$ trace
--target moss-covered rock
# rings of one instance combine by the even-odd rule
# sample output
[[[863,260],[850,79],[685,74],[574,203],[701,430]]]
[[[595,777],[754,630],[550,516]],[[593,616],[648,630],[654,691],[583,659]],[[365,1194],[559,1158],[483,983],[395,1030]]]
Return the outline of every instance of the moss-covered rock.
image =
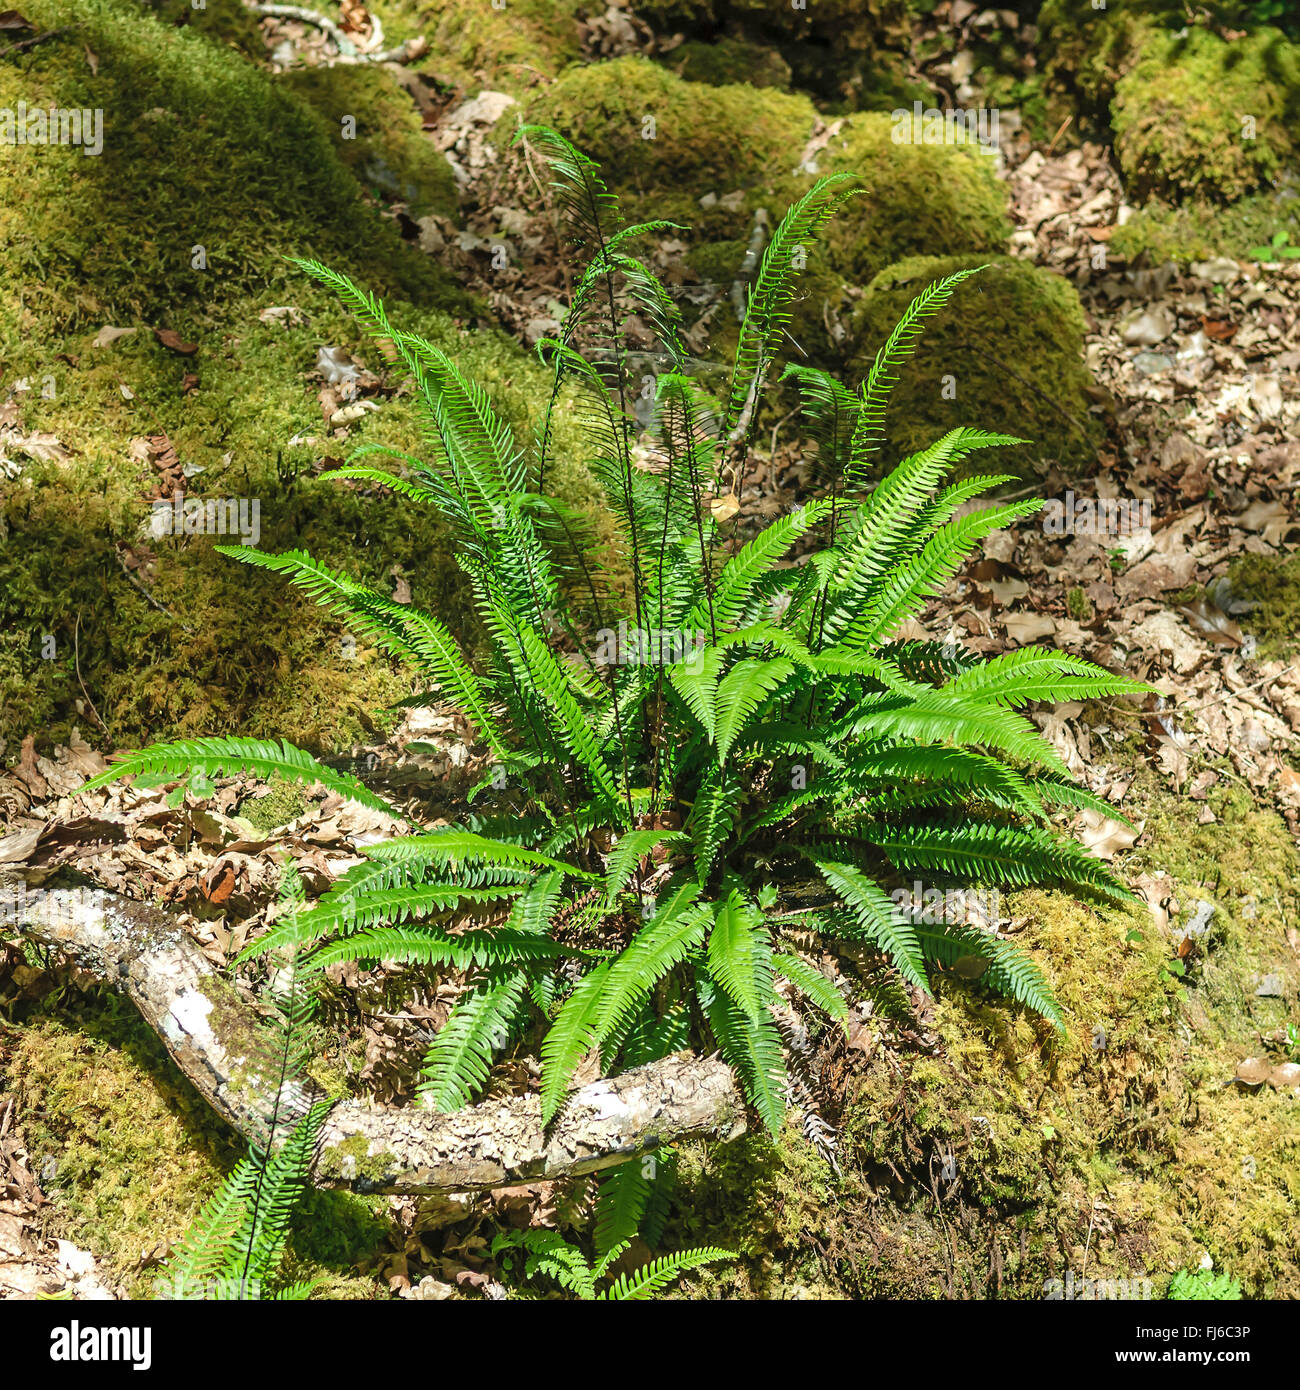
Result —
[[[769,185],[794,167],[816,121],[816,111],[805,97],[742,85],[714,86],[685,81],[649,59],[629,57],[572,69],[530,103],[527,119],[555,127],[600,164],[608,180],[622,191],[645,193],[658,189],[693,195]]]
[[[863,190],[828,227],[825,238],[830,266],[851,283],[864,286],[887,266],[911,256],[1001,251],[1009,233],[1006,193],[995,172],[992,156],[981,152],[975,142],[927,143],[914,140],[910,108],[906,122],[885,113],[864,113],[849,117],[815,159],[818,175],[847,171],[859,176]]]
[[[662,34],[684,33],[691,39],[707,43],[729,39],[774,51],[791,68],[793,85],[838,108],[851,110],[924,95],[907,77],[908,32],[905,0],[819,0],[799,7],[760,0],[647,0],[637,5],[637,13]],[[750,80],[743,73],[728,80]]]
[[[442,529],[429,513],[312,476],[365,438],[417,453],[425,448],[409,395],[380,396],[378,411],[340,431],[325,422],[312,368],[323,345],[354,351],[379,375],[386,364],[340,305],[284,261],[292,253],[323,259],[388,298],[395,321],[449,348],[522,432],[545,389],[542,370],[513,342],[489,328],[467,333],[445,310],[474,311],[455,285],[378,214],[332,145],[326,120],[302,98],[202,32],[163,25],[128,0],[36,0],[25,12],[41,30],[76,21],[80,27],[0,66],[0,109],[39,102],[104,110],[104,151],[0,145],[0,378],[34,384],[11,401],[19,433],[55,437],[68,457],[38,462],[9,448],[17,470],[0,495],[0,730],[10,757],[25,734],[66,742],[72,725],[93,723],[92,705],[118,745],[184,733],[282,734],[318,748],[373,733],[372,711],[409,692],[409,679],[368,649],[350,657],[335,621],[283,587],[214,553],[212,536],[151,538],[147,522],[158,470],[130,453],[131,440],[165,435],[185,468],[190,495],[257,501],[262,548],[304,547],[390,593],[396,565],[417,601],[452,610],[456,579]],[[320,75],[296,80],[333,98],[353,84],[369,99],[397,106],[384,78]],[[182,357],[156,341],[152,327],[172,329],[196,349]],[[103,348],[92,344],[104,324],[134,331]],[[191,268],[194,245],[206,247],[207,270]]]
[[[1116,255],[1132,259],[1144,254],[1149,264],[1158,265],[1168,261],[1186,263],[1222,255],[1245,261],[1253,249],[1267,244],[1278,231],[1286,231],[1293,243],[1300,241],[1300,185],[1248,195],[1227,206],[1198,198],[1177,206],[1153,198],[1113,233],[1110,245]]]
[[[1117,82],[1111,109],[1116,151],[1129,188],[1142,200],[1154,194],[1175,200],[1195,197],[1229,202],[1276,181],[1287,169],[1300,174],[1296,131],[1300,124],[1300,47],[1290,44],[1278,30],[1265,28],[1228,42],[1200,27],[1177,34],[1157,30],[1146,34],[1136,61]]]
[[[1084,317],[1075,288],[1064,279],[1028,263],[1003,256],[915,257],[886,269],[870,283],[855,318],[854,339],[861,354],[855,365],[855,379],[865,375],[876,352],[914,297],[930,283],[962,269],[986,264],[988,268],[961,285],[946,308],[927,322],[918,351],[892,395],[885,428],[891,455],[903,455],[923,447],[951,428],[968,425],[1029,439],[1029,446],[980,452],[969,462],[980,471],[1042,471],[1053,462],[1071,471],[1091,466],[1105,431],[1083,356]]]
[[[578,15],[593,8],[582,0],[508,0],[497,8],[487,0],[442,0],[434,7],[421,0],[400,0],[396,7],[415,31],[424,35],[430,43],[430,54],[420,65],[430,74],[464,88],[472,96],[483,87],[507,92],[517,97],[550,80],[583,55]]]
[[[38,0],[26,12],[38,29],[74,28],[6,62],[0,72],[0,109],[48,106],[102,111],[102,152],[93,156],[78,148],[0,146],[0,272],[10,321],[26,333],[35,322],[69,328],[142,318],[184,332],[225,303],[288,277],[285,255],[310,254],[344,268],[363,269],[377,288],[446,307],[464,306],[464,297],[434,263],[403,244],[392,225],[374,216],[359,195],[359,185],[331,146],[329,129],[319,113],[233,51],[192,30],[174,28],[143,15],[127,0]],[[97,57],[93,70],[84,53],[88,47]]]
[[[446,158],[422,132],[420,118],[410,96],[386,68],[375,65],[338,65],[292,70],[281,77],[280,84],[301,97],[325,117],[336,150],[364,187],[375,191],[384,199],[406,202],[411,216],[417,218],[433,212],[454,217],[457,207],[456,182]]]
[[[791,84],[791,68],[779,53],[769,48],[741,40],[722,37],[709,42],[690,40],[673,49],[661,59],[664,65],[685,80],[718,86],[744,84],[757,88],[772,87],[787,91]]]

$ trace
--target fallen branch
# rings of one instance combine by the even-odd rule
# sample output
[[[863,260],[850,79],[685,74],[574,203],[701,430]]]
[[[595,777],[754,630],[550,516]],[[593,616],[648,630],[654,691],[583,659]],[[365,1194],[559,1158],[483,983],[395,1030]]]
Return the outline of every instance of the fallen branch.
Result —
[[[595,1171],[687,1137],[730,1139],[744,1131],[744,1103],[729,1067],[719,1060],[676,1054],[658,1062],[580,1087],[549,1128],[542,1125],[538,1096],[499,1098],[449,1115],[341,1101],[330,1111],[318,1147],[312,1176],[318,1185],[368,1192],[421,1193],[467,1191]],[[249,1141],[264,1143],[275,1102],[276,1075],[258,1018],[232,981],[219,972],[166,912],[100,889],[28,890],[20,874],[0,869],[0,924],[14,926],[25,938],[56,950],[127,995],[202,1096]]]
[[[428,42],[420,35],[386,50],[381,48],[383,41],[383,31],[378,19],[372,16],[372,28],[371,42],[375,51],[361,51],[354,38],[328,17],[317,11],[294,5],[271,3],[246,3],[246,8],[261,16],[292,20],[318,27],[339,48],[339,56],[326,64],[394,63],[403,64],[414,61],[428,50]]]

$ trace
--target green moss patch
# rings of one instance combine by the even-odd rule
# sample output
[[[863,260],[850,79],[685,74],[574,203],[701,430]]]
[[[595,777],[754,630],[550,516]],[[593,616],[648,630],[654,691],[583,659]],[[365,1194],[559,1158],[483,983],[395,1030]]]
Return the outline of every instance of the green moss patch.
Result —
[[[181,1237],[228,1172],[243,1155],[243,1146],[195,1093],[130,1006],[107,992],[95,991],[81,1001],[40,1011],[16,1030],[0,1024],[20,1123],[51,1203],[47,1232],[90,1250],[134,1298],[151,1297],[160,1271],[155,1261],[165,1245]],[[296,1217],[289,1258],[295,1276],[320,1278],[320,1297],[374,1297],[374,1280],[357,1274],[355,1265],[384,1242],[388,1230],[375,1205],[344,1194],[310,1193]]]
[[[387,69],[376,65],[341,66],[294,70],[283,75],[278,84],[300,96],[325,118],[337,153],[365,186],[384,199],[406,203],[413,219],[432,213],[454,216],[458,205],[455,180],[446,158],[423,133],[419,116],[409,95]]]
[[[1111,109],[1116,152],[1129,189],[1141,199],[1156,195],[1175,200],[1194,197],[1230,202],[1271,183],[1297,164],[1296,128],[1300,117],[1300,47],[1290,44],[1278,30],[1265,28],[1228,42],[1202,28],[1194,28],[1176,35],[1163,31],[1147,35],[1137,62],[1118,80]]]

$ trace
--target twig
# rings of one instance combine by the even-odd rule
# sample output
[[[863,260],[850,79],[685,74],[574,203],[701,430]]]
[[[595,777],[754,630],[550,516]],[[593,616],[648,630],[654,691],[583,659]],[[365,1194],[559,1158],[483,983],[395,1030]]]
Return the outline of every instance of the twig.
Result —
[[[99,714],[87,690],[79,668],[79,634],[80,610],[78,610],[74,630],[74,667],[78,681],[91,712],[102,731],[111,736],[111,732]]]
[[[77,26],[62,26],[14,43],[0,50],[0,57],[4,57],[10,54],[29,49],[61,34],[69,32]]]
[[[193,632],[194,628],[181,620],[150,593],[144,586],[131,572],[127,565],[120,551],[117,554],[118,561],[124,575],[151,607],[176,622],[187,632]]]
[[[339,49],[339,57],[330,63],[348,64],[393,62],[404,63],[415,60],[427,50],[427,41],[421,36],[407,40],[391,49],[379,50],[378,46],[383,43],[383,30],[379,20],[372,15],[371,51],[361,51],[353,38],[333,20],[317,11],[294,5],[263,3],[246,0],[245,7],[253,13],[267,17],[294,20],[320,28]]]
[[[1230,688],[1224,690],[1222,694],[1199,705],[1193,706],[1175,706],[1176,712],[1180,714],[1194,712],[1220,704],[1231,696],[1242,694],[1269,684],[1280,679],[1296,668],[1288,665],[1281,671],[1235,690]]]
[[[1050,156],[1060,138],[1071,123],[1073,119],[1073,112],[1064,120],[1053,137],[1046,151],[1046,155]]]

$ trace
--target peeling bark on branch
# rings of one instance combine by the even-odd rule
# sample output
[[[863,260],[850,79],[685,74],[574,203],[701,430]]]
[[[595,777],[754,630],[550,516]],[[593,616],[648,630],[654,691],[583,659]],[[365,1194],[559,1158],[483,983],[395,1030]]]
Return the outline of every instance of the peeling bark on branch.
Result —
[[[532,1095],[492,1100],[450,1115],[340,1101],[325,1121],[312,1175],[319,1185],[368,1192],[423,1193],[466,1191],[596,1171],[689,1136],[727,1140],[744,1132],[744,1104],[733,1075],[721,1059],[680,1054],[579,1088],[548,1130],[542,1126],[539,1097]],[[27,891],[19,875],[0,872],[0,924],[11,923],[28,939],[55,949],[126,994],[163,1041],[178,1065],[213,1108],[250,1140],[264,1144],[275,1102],[276,1075],[254,1010],[167,913],[103,890]]]

